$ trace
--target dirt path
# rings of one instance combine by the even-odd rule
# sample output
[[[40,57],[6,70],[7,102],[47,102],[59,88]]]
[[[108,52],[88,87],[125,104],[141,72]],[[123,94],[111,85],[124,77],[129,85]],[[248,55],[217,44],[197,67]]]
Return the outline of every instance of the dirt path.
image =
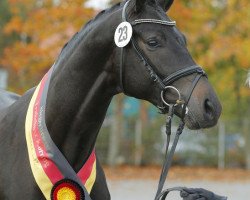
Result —
[[[171,167],[170,172],[169,170],[168,180],[180,181],[187,180],[187,181],[192,180],[201,180],[222,181],[250,181],[250,171],[245,170],[241,169],[231,169],[219,170],[215,168],[193,167]],[[110,168],[104,167],[105,173],[108,179],[116,180],[123,179],[135,179],[135,177],[139,179],[150,180],[157,180],[160,174],[161,168],[157,166],[143,167],[120,166],[122,167]]]
[[[173,167],[170,171],[166,187],[182,186],[191,187],[201,187],[213,191],[218,194],[227,196],[229,200],[250,200],[250,171],[235,169],[219,170],[211,168],[201,168]],[[153,200],[157,185],[160,168],[158,167],[149,167],[139,168],[125,166],[114,169],[105,168],[106,175],[108,180],[111,196],[113,200]],[[176,200],[180,200],[179,193],[174,193],[166,199]]]
[[[155,193],[157,185],[157,181],[147,180],[133,180],[112,180],[108,182],[112,199],[115,200],[153,200]],[[214,192],[218,194],[227,196],[229,200],[250,200],[250,182],[230,182],[196,181],[186,181],[182,182],[168,181],[167,187],[181,186],[194,187],[200,187],[205,188]],[[181,200],[178,193],[176,192],[169,195],[167,199],[172,200]]]

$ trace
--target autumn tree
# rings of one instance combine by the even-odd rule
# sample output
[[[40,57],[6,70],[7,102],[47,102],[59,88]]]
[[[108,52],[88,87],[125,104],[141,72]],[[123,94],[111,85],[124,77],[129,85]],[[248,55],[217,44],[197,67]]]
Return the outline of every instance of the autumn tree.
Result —
[[[8,24],[3,28],[6,35],[14,33],[18,35],[18,41],[4,49],[4,55],[0,62],[11,74],[10,87],[20,93],[33,86],[39,81],[44,73],[51,67],[64,43],[66,43],[73,34],[79,30],[81,26],[85,24],[93,15],[93,10],[85,8],[83,0],[73,0],[75,1],[67,0],[9,0],[12,17]]]
[[[218,93],[223,105],[224,114],[222,117],[227,119],[236,117],[240,120],[244,115],[249,116],[250,111],[247,113],[243,113],[244,110],[249,109],[249,99],[250,95],[249,91],[244,85],[247,73],[246,74],[246,69],[250,68],[250,47],[249,42],[250,18],[249,14],[250,6],[249,2],[245,0],[236,1],[236,0],[221,1],[217,0],[213,1],[207,0],[203,1],[195,0],[191,1],[181,0],[175,2],[169,14],[177,21],[177,24],[186,35],[188,39],[188,47],[198,63],[204,67],[209,74],[209,78]]]
[[[11,15],[9,7],[7,0],[1,0],[0,3],[0,11],[1,15],[0,20],[0,50],[0,54],[1,56],[4,48],[4,47],[10,44],[13,38],[13,36],[11,37],[12,36],[7,37],[4,33],[3,29],[6,24],[10,20],[11,16]]]
[[[250,169],[250,96],[250,91],[245,85],[247,71],[250,67],[250,42],[249,38],[250,26],[250,5],[248,0],[232,0],[222,1],[218,0],[212,1],[208,0],[202,1],[197,0],[189,1],[182,0],[180,1],[175,1],[174,8],[170,13],[177,22],[179,26],[185,33],[189,41],[189,48],[199,64],[205,68],[209,75],[209,79],[215,87],[223,106],[223,110],[222,119],[227,120],[236,120],[237,122],[234,129],[244,133],[245,140],[246,164],[247,168]]]

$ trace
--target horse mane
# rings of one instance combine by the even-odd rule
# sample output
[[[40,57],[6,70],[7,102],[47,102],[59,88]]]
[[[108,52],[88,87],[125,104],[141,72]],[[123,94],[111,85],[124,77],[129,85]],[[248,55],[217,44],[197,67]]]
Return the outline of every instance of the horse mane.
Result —
[[[83,39],[88,32],[96,23],[99,19],[105,15],[106,15],[113,12],[115,10],[119,8],[123,2],[119,2],[121,3],[118,3],[109,8],[105,9],[101,11],[92,19],[87,22],[80,30],[80,31],[75,33],[71,38],[63,47],[58,57],[56,62],[60,61],[63,57],[64,59],[66,55],[72,51],[73,47],[78,44],[79,39]]]

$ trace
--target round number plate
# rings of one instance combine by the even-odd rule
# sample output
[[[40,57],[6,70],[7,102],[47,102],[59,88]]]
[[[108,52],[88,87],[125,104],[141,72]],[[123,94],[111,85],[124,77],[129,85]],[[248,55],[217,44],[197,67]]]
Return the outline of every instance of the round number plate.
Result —
[[[124,22],[120,23],[116,29],[114,37],[115,43],[117,46],[121,48],[126,46],[130,41],[132,36],[132,32],[133,32],[131,24],[127,22]]]

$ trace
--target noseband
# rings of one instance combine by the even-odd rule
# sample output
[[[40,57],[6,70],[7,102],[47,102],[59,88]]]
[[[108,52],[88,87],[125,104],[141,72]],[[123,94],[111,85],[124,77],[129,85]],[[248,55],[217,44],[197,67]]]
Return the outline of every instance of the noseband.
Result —
[[[156,66],[152,63],[148,57],[142,50],[137,43],[136,38],[132,36],[130,40],[131,44],[137,55],[143,63],[150,76],[150,78],[160,86],[162,90],[161,93],[161,99],[164,105],[163,108],[168,107],[168,113],[166,123],[166,132],[167,138],[165,158],[163,165],[161,174],[156,195],[155,200],[161,200],[165,199],[169,191],[178,190],[175,188],[171,188],[166,191],[162,191],[168,172],[172,162],[173,157],[178,141],[179,137],[184,129],[185,124],[184,120],[185,116],[188,112],[187,105],[190,99],[194,89],[202,76],[206,77],[206,73],[200,66],[196,65],[191,66],[177,71],[171,74],[163,79],[156,73]],[[188,95],[185,101],[181,98],[180,90],[170,85],[173,83],[183,77],[187,76],[193,74],[197,74],[193,80],[190,88],[187,94]],[[181,121],[177,129],[173,144],[171,148],[168,154],[171,132],[171,124],[172,118],[174,114],[174,107],[182,105]],[[132,30],[134,26],[145,23],[156,24],[166,26],[175,26],[177,22],[173,21],[168,21],[153,19],[138,19],[131,22]],[[167,90],[172,90],[178,94],[178,98],[174,104],[169,103],[165,100],[164,95]],[[123,47],[121,48],[120,67],[120,86],[123,92],[125,93],[123,81],[124,51],[125,52]],[[128,22],[126,16],[126,9],[130,1],[130,0],[125,3],[122,13],[122,18],[123,22]]]

